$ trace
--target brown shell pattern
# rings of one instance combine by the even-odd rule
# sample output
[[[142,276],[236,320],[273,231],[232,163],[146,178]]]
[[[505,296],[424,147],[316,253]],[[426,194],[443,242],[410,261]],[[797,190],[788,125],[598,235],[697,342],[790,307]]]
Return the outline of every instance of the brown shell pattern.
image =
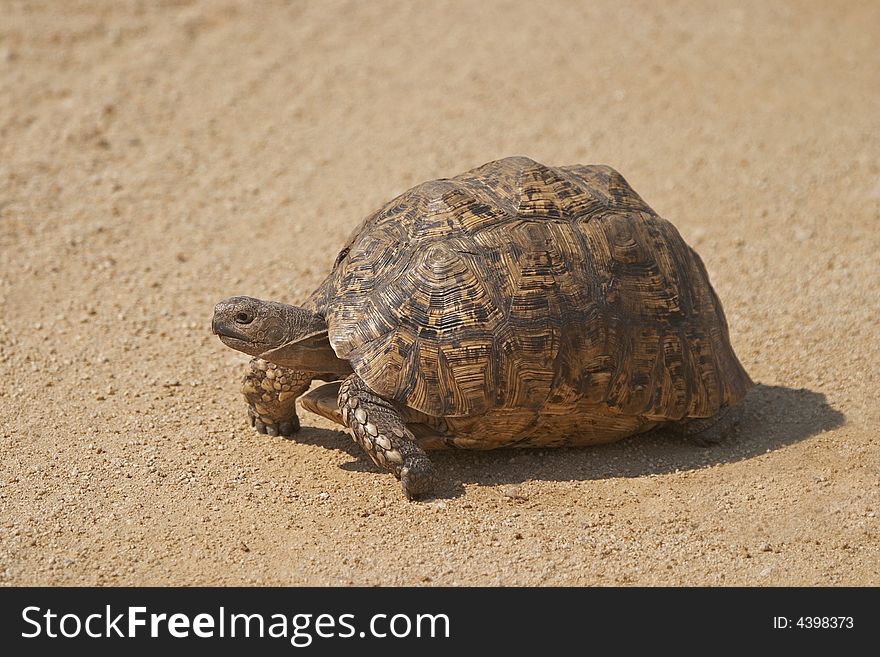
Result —
[[[399,196],[361,223],[312,301],[329,323],[329,339],[338,356],[350,360],[356,372],[376,393],[434,417],[469,417],[511,409],[535,411],[529,417],[582,415],[599,406],[602,415],[635,416],[650,422],[712,416],[723,406],[737,402],[752,383],[731,349],[723,309],[709,282],[704,265],[671,223],[657,216],[614,169],[606,166],[549,167],[519,156],[492,162],[451,179],[423,183]]]

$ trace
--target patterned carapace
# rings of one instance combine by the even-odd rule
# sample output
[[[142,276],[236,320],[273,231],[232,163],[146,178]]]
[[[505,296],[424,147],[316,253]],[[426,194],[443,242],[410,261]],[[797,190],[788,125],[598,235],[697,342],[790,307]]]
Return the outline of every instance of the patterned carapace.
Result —
[[[725,316],[700,259],[669,222],[659,217],[612,167],[604,166],[548,167],[521,156],[492,162],[456,177],[421,184],[399,196],[364,221],[343,248],[330,275],[306,305],[327,320],[329,341],[338,357],[350,361],[355,372],[376,394],[398,404],[427,427],[444,426],[437,438],[425,437],[424,446],[492,447],[588,444],[615,440],[666,422],[711,417],[740,400],[752,384],[731,348]]]

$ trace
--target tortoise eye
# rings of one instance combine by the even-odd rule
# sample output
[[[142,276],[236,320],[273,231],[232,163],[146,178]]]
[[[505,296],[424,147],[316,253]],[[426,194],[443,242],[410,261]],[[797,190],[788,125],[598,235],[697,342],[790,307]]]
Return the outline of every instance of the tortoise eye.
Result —
[[[252,322],[254,318],[253,315],[245,311],[240,311],[235,315],[235,319],[236,323],[243,324],[248,324]]]

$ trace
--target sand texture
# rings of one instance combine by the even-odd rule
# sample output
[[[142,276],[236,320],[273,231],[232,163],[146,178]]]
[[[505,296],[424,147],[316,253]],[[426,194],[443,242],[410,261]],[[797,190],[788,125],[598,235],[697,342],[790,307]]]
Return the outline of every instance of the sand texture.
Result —
[[[880,5],[876,2],[198,2],[0,1],[0,583],[12,585],[280,584],[375,585],[880,585],[880,375]],[[427,503],[406,502],[394,477],[378,471],[346,434],[324,419],[302,412],[303,429],[293,441],[256,434],[249,426],[237,385],[246,359],[209,333],[213,304],[235,293],[299,303],[323,280],[348,234],[369,212],[419,181],[450,176],[507,155],[526,155],[549,165],[603,163],[616,167],[659,214],[671,220],[701,255],[726,311],[735,351],[755,382],[738,435],[720,446],[699,448],[667,435],[652,435],[598,448],[436,453],[439,495]]]

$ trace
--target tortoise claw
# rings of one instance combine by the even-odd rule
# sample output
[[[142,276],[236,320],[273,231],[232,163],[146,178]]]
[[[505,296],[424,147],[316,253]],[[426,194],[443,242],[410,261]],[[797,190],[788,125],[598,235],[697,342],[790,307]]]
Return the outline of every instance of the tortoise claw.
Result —
[[[435,480],[433,468],[427,458],[414,462],[401,468],[400,473],[400,482],[405,495],[410,500],[424,497],[432,493],[435,485]]]
[[[294,415],[293,417],[286,420],[274,423],[270,422],[265,422],[250,405],[248,408],[248,414],[250,425],[260,433],[272,436],[278,436],[289,437],[294,435],[300,428],[298,417]]]

